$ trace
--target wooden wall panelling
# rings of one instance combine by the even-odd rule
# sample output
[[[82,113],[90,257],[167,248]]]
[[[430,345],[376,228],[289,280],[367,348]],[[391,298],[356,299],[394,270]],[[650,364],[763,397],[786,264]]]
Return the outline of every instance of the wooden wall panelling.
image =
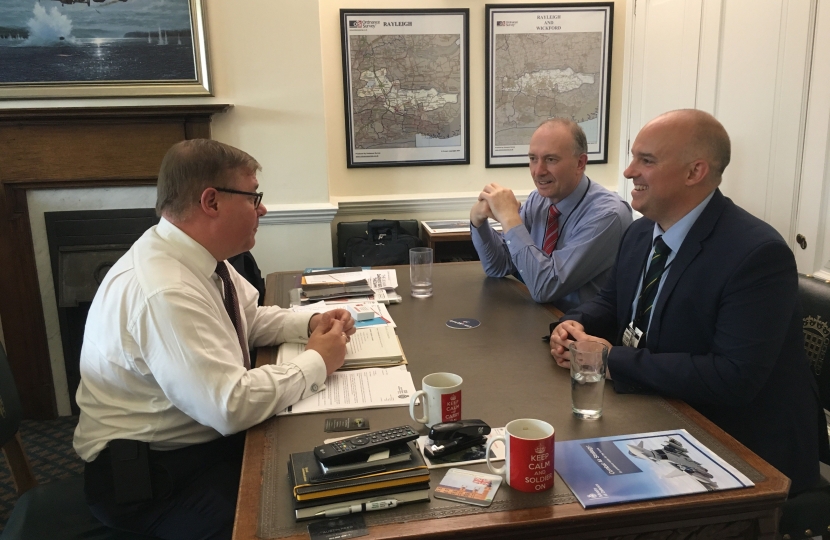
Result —
[[[9,360],[21,398],[25,418],[52,419],[57,414],[44,317],[35,260],[26,195],[28,188],[47,188],[130,186],[154,184],[162,157],[170,146],[179,140],[210,137],[210,121],[213,114],[225,111],[231,106],[223,104],[144,107],[108,107],[49,109],[0,109],[0,314]]]

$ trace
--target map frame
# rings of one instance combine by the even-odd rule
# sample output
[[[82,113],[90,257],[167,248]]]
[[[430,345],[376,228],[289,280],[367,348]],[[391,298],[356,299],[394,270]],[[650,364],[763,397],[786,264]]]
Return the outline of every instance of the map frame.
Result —
[[[444,8],[440,9],[340,9],[347,168],[470,164],[469,91],[469,8]],[[359,47],[352,48],[352,39],[366,39],[366,46],[383,40],[376,48],[380,50],[379,57],[383,57],[383,47],[404,47],[408,62],[360,71],[367,66],[358,60]],[[361,128],[389,134],[391,140],[379,137],[376,146],[366,145],[366,137],[358,138]],[[420,69],[432,65],[447,68],[448,72],[423,73]],[[407,56],[412,51],[425,51],[438,57]],[[417,130],[426,126],[434,131],[426,133]],[[458,50],[457,62],[454,50],[456,46]]]
[[[514,143],[497,142],[498,130],[496,97],[505,95],[496,80],[496,74],[505,72],[496,52],[496,43],[498,36],[513,35],[539,36],[562,35],[579,31],[595,33],[599,30],[599,70],[590,75],[583,75],[578,69],[575,74],[569,65],[546,70],[557,72],[557,76],[572,78],[580,77],[584,80],[596,81],[598,97],[596,109],[589,118],[560,115],[578,122],[588,122],[593,129],[585,129],[589,144],[588,163],[608,163],[609,113],[609,103],[611,86],[611,63],[614,7],[613,2],[591,3],[531,4],[486,4],[485,9],[485,34],[486,38],[485,55],[485,125],[486,135],[485,164],[486,168],[511,167],[528,167],[527,153],[530,137],[535,129],[545,118],[541,115],[536,123],[525,121],[524,125],[516,125]],[[540,70],[534,73],[544,73]]]

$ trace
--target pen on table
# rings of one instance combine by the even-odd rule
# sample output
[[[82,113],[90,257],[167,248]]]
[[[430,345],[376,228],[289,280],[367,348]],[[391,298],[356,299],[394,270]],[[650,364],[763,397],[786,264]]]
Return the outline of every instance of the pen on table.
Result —
[[[394,508],[398,505],[398,501],[394,499],[388,499],[352,505],[316,513],[315,516],[328,517],[336,517],[364,511],[370,511]]]

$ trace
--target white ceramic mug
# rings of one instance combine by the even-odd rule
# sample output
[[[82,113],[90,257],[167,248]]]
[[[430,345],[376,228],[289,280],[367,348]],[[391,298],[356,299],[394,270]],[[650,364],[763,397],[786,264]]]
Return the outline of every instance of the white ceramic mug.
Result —
[[[461,385],[463,380],[460,376],[449,373],[433,373],[423,378],[421,389],[412,396],[410,403],[410,414],[413,420],[431,427],[435,424],[439,423],[457,421],[461,419]],[[423,417],[416,417],[415,410],[416,400],[422,396]]]
[[[505,427],[505,435],[494,437],[488,440],[485,453],[488,467],[495,474],[504,475],[509,486],[520,491],[529,492],[546,491],[554,486],[554,429],[548,422],[532,419],[519,419],[509,422]],[[499,469],[492,466],[490,459],[490,448],[495,441],[503,441],[505,445],[505,465]]]

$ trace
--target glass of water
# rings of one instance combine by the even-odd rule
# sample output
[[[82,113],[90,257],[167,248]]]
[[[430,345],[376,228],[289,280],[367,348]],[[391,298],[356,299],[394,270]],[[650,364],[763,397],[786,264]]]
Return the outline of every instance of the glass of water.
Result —
[[[597,419],[601,417],[603,400],[604,384],[606,376],[608,347],[601,343],[593,341],[579,341],[571,343],[569,348],[571,355],[570,367],[572,395],[572,410],[575,417],[582,419]]]
[[[432,273],[433,257],[433,249],[426,247],[416,247],[409,250],[410,260],[410,273],[411,295],[416,298],[427,298],[433,295]]]

